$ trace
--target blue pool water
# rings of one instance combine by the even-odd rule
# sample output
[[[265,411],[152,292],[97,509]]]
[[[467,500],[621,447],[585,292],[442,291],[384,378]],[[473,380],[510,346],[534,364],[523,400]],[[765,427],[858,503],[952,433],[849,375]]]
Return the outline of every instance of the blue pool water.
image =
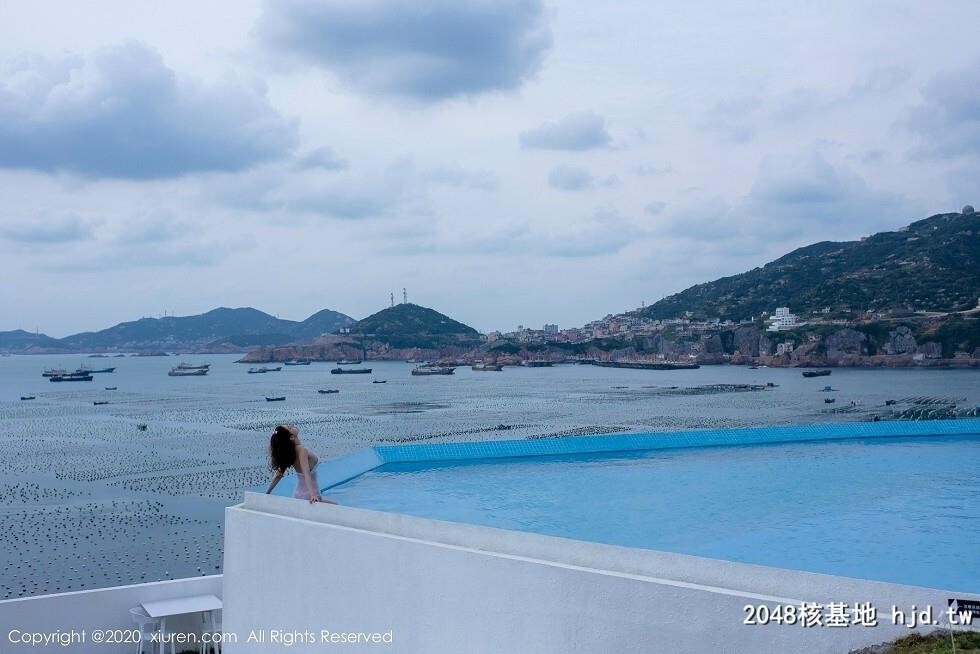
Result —
[[[654,549],[758,564],[969,592],[980,592],[980,436],[944,436],[917,438],[883,438],[782,444],[437,462],[386,464],[328,490],[325,494],[345,505],[626,546]]]

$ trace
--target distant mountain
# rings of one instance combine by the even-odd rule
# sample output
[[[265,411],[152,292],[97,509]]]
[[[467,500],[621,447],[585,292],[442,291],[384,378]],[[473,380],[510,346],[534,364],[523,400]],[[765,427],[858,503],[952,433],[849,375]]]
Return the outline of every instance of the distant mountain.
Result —
[[[480,335],[477,330],[432,309],[409,303],[404,303],[387,308],[353,324],[349,329],[350,335],[381,342],[392,348],[436,348],[444,346],[471,346],[480,342]]]
[[[913,223],[897,231],[878,233],[857,241],[819,243],[798,249],[760,268],[691,287],[642,309],[641,314],[656,320],[683,316],[686,310],[703,317],[742,320],[783,305],[798,313],[816,312],[828,307],[832,310],[907,310],[944,312],[970,309],[976,306],[980,295],[980,215],[972,210],[968,213],[939,214]]]
[[[59,340],[20,331],[0,333],[0,350],[13,351],[44,351],[77,352],[115,350],[133,351],[137,350],[240,349],[262,345],[281,344],[312,339],[322,334],[329,334],[355,322],[349,316],[330,310],[323,310],[301,322],[280,319],[253,308],[219,308],[197,315],[180,317],[146,318],[122,323],[100,331],[79,333]]]
[[[19,330],[0,332],[0,351],[24,351],[34,348],[54,348],[58,347],[58,340],[43,334],[37,334]]]
[[[296,340],[311,340],[325,334],[333,333],[342,328],[352,325],[355,321],[348,316],[328,309],[324,309],[312,315],[298,324],[290,333]]]

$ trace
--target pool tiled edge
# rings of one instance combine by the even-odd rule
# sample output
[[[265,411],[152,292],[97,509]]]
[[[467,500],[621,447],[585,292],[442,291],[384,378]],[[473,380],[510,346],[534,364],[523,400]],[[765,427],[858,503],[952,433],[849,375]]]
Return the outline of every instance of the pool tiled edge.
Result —
[[[391,463],[572,454],[660,449],[761,444],[865,438],[971,434],[980,434],[980,419],[953,420],[843,423],[666,432],[653,432],[537,439],[380,446],[373,448],[383,463]]]
[[[322,491],[337,485],[384,464],[392,463],[516,457],[719,446],[767,444],[797,442],[873,438],[963,435],[980,434],[980,419],[958,419],[954,420],[864,422],[680,431],[670,432],[653,432],[535,439],[395,445],[362,448],[339,458],[321,462],[318,468],[318,477]],[[291,484],[282,484],[275,494],[289,494],[292,489]]]

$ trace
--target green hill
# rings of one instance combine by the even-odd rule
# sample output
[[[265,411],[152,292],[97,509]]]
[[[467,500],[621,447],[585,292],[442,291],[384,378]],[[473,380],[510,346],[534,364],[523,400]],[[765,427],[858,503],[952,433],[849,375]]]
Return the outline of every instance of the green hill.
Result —
[[[448,317],[432,309],[409,303],[404,303],[387,308],[353,324],[349,329],[349,334],[384,343],[393,348],[432,348],[449,345],[468,347],[480,343],[480,335],[475,329]]]
[[[934,215],[896,231],[878,233],[857,241],[819,243],[798,249],[762,267],[740,274],[697,285],[665,298],[641,311],[642,315],[657,319],[679,317],[687,311],[702,317],[742,320],[785,305],[797,313],[815,312],[828,307],[833,311],[902,310],[946,312],[970,309],[976,306],[980,295],[980,213]]]

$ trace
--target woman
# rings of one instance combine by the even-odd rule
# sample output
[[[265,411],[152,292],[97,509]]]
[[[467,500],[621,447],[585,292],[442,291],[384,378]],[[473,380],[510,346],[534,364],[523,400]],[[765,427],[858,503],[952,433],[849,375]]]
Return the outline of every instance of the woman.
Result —
[[[293,467],[297,475],[297,482],[293,494],[293,498],[308,499],[311,503],[322,502],[332,504],[337,502],[319,496],[319,488],[315,469],[318,462],[316,455],[305,448],[299,438],[299,428],[294,425],[278,425],[270,438],[269,459],[270,467],[274,473],[266,494],[270,494],[282,478],[289,467]]]

